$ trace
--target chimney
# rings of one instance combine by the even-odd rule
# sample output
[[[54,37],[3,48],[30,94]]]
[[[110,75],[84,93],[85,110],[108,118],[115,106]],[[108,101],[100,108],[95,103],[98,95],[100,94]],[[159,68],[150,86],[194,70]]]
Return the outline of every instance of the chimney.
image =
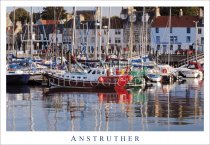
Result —
[[[156,7],[156,11],[155,16],[156,18],[160,16],[161,16],[160,13],[160,8],[158,7]]]
[[[181,8],[179,14],[180,17],[183,16],[183,12]]]
[[[204,17],[204,13],[202,8],[199,8],[199,17],[202,18]]]

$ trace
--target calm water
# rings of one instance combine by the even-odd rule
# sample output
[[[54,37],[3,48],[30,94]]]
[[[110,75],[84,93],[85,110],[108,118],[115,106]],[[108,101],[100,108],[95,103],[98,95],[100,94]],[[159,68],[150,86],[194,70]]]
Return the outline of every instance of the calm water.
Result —
[[[204,88],[203,81],[196,79],[189,79],[184,83],[177,83],[170,85],[166,85],[156,84],[152,87],[144,90],[139,89],[123,90],[116,92],[110,92],[104,93],[96,92],[92,93],[66,92],[47,92],[45,88],[40,87],[16,86],[7,86],[7,130],[10,131],[85,131],[154,131],[204,131]]]

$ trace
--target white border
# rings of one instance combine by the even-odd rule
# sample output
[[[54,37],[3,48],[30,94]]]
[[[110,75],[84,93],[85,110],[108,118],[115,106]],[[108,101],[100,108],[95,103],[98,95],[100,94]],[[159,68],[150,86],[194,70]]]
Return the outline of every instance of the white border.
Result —
[[[119,144],[192,144],[209,144],[209,80],[209,37],[209,1],[197,0],[199,1],[148,1],[150,0],[142,1],[102,1],[98,2],[94,1],[56,1],[30,1],[1,1],[1,51],[1,78],[1,114],[1,132],[0,136],[1,144],[28,144],[52,144],[50,145],[59,144],[114,144],[112,143]],[[101,6],[120,6],[204,6],[205,24],[205,35],[204,33],[205,41],[205,46],[204,44],[205,52],[205,64],[204,97],[204,131],[190,132],[160,132],[162,131],[156,132],[151,131],[147,132],[140,131],[142,132],[6,132],[6,77],[4,77],[6,73],[6,57],[6,48],[5,50],[6,42],[6,7],[11,6],[34,6],[32,7],[41,6],[96,6]],[[110,135],[114,136],[115,135],[120,136],[118,135],[126,136],[133,135],[140,136],[140,142],[76,142],[71,142],[70,140],[72,135],[76,136],[81,135],[87,136],[88,135],[96,136],[103,135],[103,136]]]

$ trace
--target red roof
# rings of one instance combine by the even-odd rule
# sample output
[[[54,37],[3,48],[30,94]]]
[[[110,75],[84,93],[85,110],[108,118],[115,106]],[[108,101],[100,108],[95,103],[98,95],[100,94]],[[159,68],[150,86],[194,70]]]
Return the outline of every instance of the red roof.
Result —
[[[45,25],[54,24],[59,24],[59,20],[39,20],[41,24]]]
[[[192,21],[196,21],[200,19],[196,16],[171,16],[171,27],[195,27],[195,23]],[[152,27],[168,27],[169,23],[169,16],[160,16],[156,18],[152,24]]]

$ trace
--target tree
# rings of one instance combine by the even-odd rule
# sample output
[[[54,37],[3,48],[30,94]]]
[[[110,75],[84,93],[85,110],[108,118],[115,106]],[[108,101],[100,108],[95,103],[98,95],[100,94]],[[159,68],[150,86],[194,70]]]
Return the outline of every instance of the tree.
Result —
[[[36,23],[38,19],[39,20],[41,17],[41,13],[39,12],[37,13],[33,13],[33,22]]]
[[[42,12],[41,15],[42,19],[47,20],[55,20],[53,19],[57,20],[64,19],[66,18],[66,10],[64,10],[64,7],[44,7]]]
[[[173,7],[172,6],[171,11],[172,16],[176,16],[179,15],[180,9],[182,9],[183,13],[183,15],[196,16],[198,14],[199,8],[200,7]],[[169,15],[169,9],[171,8],[167,7],[160,7],[160,14],[164,16],[165,14],[165,16]]]
[[[110,24],[111,24],[110,28],[113,29],[119,29],[123,27],[123,24],[122,19],[117,16],[112,16],[110,19]],[[102,23],[103,21],[102,25],[104,26],[108,26],[108,18],[104,17],[103,16],[103,20]]]
[[[30,13],[24,9],[22,8],[17,8],[19,9],[15,9],[15,22],[20,21],[21,21],[22,24],[26,23],[24,22],[29,22],[30,17]],[[9,16],[12,22],[14,23],[14,11],[12,11]]]

